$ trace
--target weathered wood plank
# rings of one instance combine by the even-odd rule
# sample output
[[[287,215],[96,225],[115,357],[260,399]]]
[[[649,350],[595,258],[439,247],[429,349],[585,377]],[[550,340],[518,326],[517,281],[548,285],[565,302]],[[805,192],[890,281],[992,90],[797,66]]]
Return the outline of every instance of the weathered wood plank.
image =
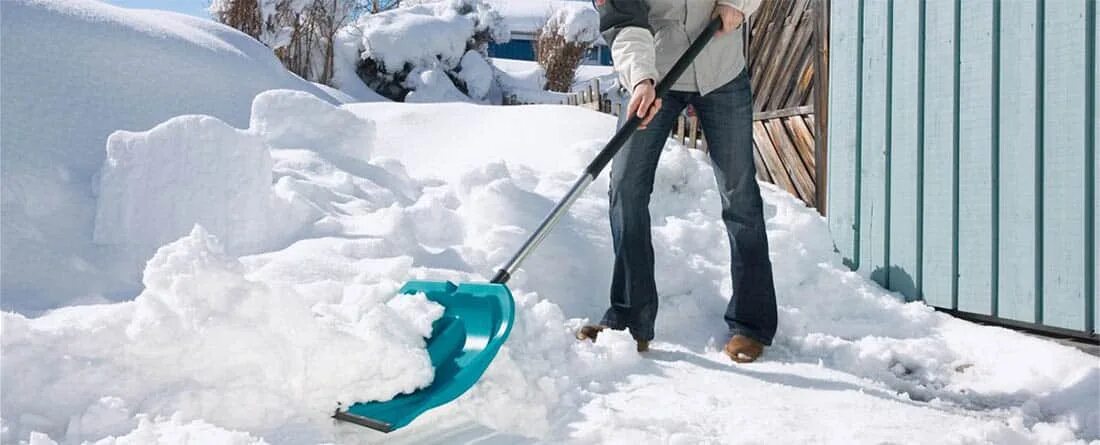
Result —
[[[891,90],[889,178],[890,222],[890,239],[888,279],[891,289],[900,293],[911,301],[919,298],[918,290],[919,230],[918,222],[919,184],[918,173],[920,169],[918,156],[920,132],[919,123],[920,93],[919,89],[920,63],[920,0],[895,0],[893,4]]]
[[[1043,149],[1043,320],[1044,324],[1072,329],[1084,329],[1085,252],[1083,245],[1086,238],[1084,220],[1085,198],[1085,132],[1086,103],[1085,98],[1086,66],[1085,24],[1086,0],[1064,0],[1045,3],[1044,48]]]
[[[768,131],[777,150],[784,168],[794,184],[798,197],[811,206],[815,204],[815,197],[813,181],[797,154],[797,149],[788,134],[782,122],[778,118],[764,122],[765,127]]]
[[[783,107],[789,97],[793,95],[800,74],[811,60],[812,48],[809,42],[813,31],[809,0],[801,0],[796,6],[799,10],[796,16],[792,16],[788,22],[788,28],[794,28],[794,33],[789,46],[783,59],[778,65],[775,78],[771,86],[771,90],[764,109],[773,109]]]
[[[860,227],[860,273],[888,287],[888,217],[886,161],[889,146],[886,117],[888,112],[887,89],[887,72],[889,55],[887,49],[888,28],[888,2],[868,1],[864,3],[863,70],[862,77],[863,87],[861,124],[861,162]]]
[[[816,185],[818,182],[816,176],[815,142],[814,137],[809,125],[802,116],[795,116],[783,120],[784,121],[795,143],[799,156]]]
[[[993,89],[992,69],[993,61],[993,0],[974,0],[966,3],[961,11],[960,62],[959,147],[958,154],[959,158],[958,285],[959,310],[992,316],[993,294],[993,236],[992,173]]]
[[[760,150],[754,142],[753,156],[757,179],[761,181],[772,183],[773,181],[766,167],[761,158]]]
[[[762,122],[753,122],[754,139],[759,149],[763,161],[774,183],[789,192],[797,196],[797,190],[787,173],[777,152],[777,148],[773,144],[767,130]]]
[[[925,94],[923,99],[925,111],[924,132],[924,157],[923,182],[925,199],[923,207],[922,294],[927,304],[952,309],[954,298],[954,230],[955,114],[956,50],[955,29],[956,11],[950,2],[939,2],[925,6]],[[831,106],[830,112],[833,116],[839,111]],[[837,33],[836,26],[830,32]]]
[[[857,166],[858,140],[858,129],[857,98],[859,94],[859,37],[858,32],[860,17],[858,8],[835,5],[830,9],[829,76],[829,113],[827,137],[829,174],[827,176],[829,225],[835,246],[846,264],[853,268],[859,266],[858,247],[858,222],[856,213],[858,178]]]
[[[813,106],[799,106],[788,108],[758,112],[754,112],[753,116],[753,120],[764,120],[799,115],[809,114],[813,112]]]
[[[760,93],[754,99],[754,109],[762,110],[766,109],[771,97],[776,91],[776,83],[787,80],[783,74],[792,57],[789,53],[801,50],[793,45],[793,41],[798,30],[797,24],[807,10],[808,0],[795,0],[789,15],[784,20],[784,25],[779,37],[779,41],[774,50],[774,59],[764,59],[769,61],[765,70],[760,89],[756,90]]]
[[[1037,250],[1037,222],[1036,170],[1040,164],[1037,158],[1036,135],[1036,80],[1037,2],[1015,2],[1011,8],[1002,7],[1000,28],[1001,36],[1000,98],[999,201],[998,268],[998,316],[1028,322],[1035,322]]]

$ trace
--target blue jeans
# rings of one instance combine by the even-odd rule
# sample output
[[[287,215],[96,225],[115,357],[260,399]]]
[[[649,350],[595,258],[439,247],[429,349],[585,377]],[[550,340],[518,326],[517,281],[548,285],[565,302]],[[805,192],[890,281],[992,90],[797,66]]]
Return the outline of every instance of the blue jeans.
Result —
[[[633,338],[649,341],[653,338],[658,302],[655,280],[649,204],[659,157],[677,117],[688,104],[693,105],[701,121],[722,202],[722,218],[726,226],[731,252],[732,294],[724,317],[732,334],[743,334],[770,346],[775,333],[777,322],[776,299],[761,199],[753,158],[751,82],[746,70],[729,83],[705,95],[694,92],[669,92],[663,99],[662,107],[646,129],[635,132],[613,159],[609,194],[611,225],[615,258],[610,295],[610,306],[601,323],[613,329],[630,329]]]

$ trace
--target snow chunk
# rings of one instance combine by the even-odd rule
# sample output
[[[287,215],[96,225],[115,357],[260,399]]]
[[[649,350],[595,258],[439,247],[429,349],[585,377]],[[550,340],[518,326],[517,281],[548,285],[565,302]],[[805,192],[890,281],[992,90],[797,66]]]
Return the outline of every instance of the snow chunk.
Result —
[[[119,245],[145,253],[186,233],[196,222],[206,226],[224,240],[230,252],[241,253],[255,251],[265,247],[268,231],[267,222],[272,176],[272,158],[262,139],[251,133],[233,128],[216,118],[205,116],[180,116],[144,132],[119,131],[109,137],[105,162],[100,183],[94,238],[97,243]]]
[[[290,90],[270,90],[257,95],[253,102],[250,130],[259,135],[272,147],[309,149],[323,154],[328,154],[363,160],[369,157],[374,135],[374,124],[368,120],[361,118],[346,110],[334,106],[308,93]]]

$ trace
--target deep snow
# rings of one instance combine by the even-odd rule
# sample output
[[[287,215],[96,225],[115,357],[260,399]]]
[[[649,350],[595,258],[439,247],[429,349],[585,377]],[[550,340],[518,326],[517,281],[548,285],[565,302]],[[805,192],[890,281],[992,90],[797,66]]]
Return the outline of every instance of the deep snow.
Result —
[[[2,204],[2,306],[5,310],[36,311],[52,308],[74,301],[99,302],[132,297],[139,289],[140,265],[118,261],[116,249],[92,243],[93,221],[96,213],[95,178],[105,158],[104,146],[109,135],[116,130],[144,131],[176,115],[199,113],[215,116],[238,128],[248,124],[253,96],[268,89],[285,88],[307,91],[332,103],[339,102],[314,85],[286,71],[270,50],[242,33],[207,20],[171,12],[121,8],[90,0],[4,0],[0,23],[0,91],[2,150],[0,177],[3,189]]]
[[[661,310],[651,353],[639,355],[627,333],[608,332],[595,344],[574,341],[570,332],[605,308],[611,266],[605,176],[596,181],[510,283],[518,302],[514,332],[483,379],[467,395],[388,436],[328,419],[337,401],[383,399],[431,381],[422,339],[440,308],[417,296],[394,296],[406,279],[483,281],[520,245],[614,129],[614,118],[577,107],[383,103],[336,106],[305,93],[283,90],[250,97],[243,116],[162,116],[142,125],[104,119],[124,131],[98,141],[97,181],[64,183],[80,200],[88,220],[66,238],[88,245],[94,233],[114,249],[111,256],[93,256],[99,267],[141,276],[141,286],[120,302],[81,306],[80,291],[102,285],[90,274],[43,274],[4,257],[4,277],[35,285],[54,311],[4,312],[0,321],[0,443],[317,443],[321,442],[454,443],[1080,443],[1100,440],[1100,362],[1077,350],[1014,332],[963,322],[901,299],[845,268],[834,253],[824,219],[785,192],[762,183],[780,310],[779,335],[760,363],[734,366],[720,352],[726,330],[721,316],[728,294],[728,246],[706,155],[669,141],[657,173],[652,206]],[[37,146],[9,145],[7,125],[52,138],[71,136],[46,116],[9,115],[8,86],[31,88],[33,78],[10,79],[4,68],[4,173],[32,179],[37,167],[8,159],[28,159]],[[4,57],[8,63],[10,4],[54,21],[57,4],[26,1],[4,2]],[[170,110],[168,100],[141,89],[115,91],[121,103],[143,103],[142,110]],[[45,243],[39,252],[13,251],[16,262],[72,255],[74,246]],[[71,91],[73,114],[94,115],[99,104]],[[92,145],[81,145],[72,158],[92,163]],[[126,12],[113,27],[133,27],[135,17]],[[23,202],[34,204],[50,195],[24,193]],[[49,104],[64,100],[36,89]],[[11,189],[4,183],[5,213]]]

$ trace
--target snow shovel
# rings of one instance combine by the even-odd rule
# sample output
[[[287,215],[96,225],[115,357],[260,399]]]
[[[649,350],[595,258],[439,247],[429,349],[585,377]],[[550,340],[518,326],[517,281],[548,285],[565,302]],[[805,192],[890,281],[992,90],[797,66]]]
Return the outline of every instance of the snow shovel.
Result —
[[[388,401],[356,402],[345,410],[338,407],[333,417],[338,420],[350,422],[383,432],[390,432],[405,426],[425,411],[442,405],[455,399],[473,386],[483,374],[508,336],[513,324],[515,308],[513,298],[505,283],[524,260],[543,240],[550,230],[573,203],[606,166],[640,124],[642,120],[635,115],[629,118],[586,168],[581,176],[514,256],[496,274],[489,283],[465,283],[457,285],[446,281],[410,281],[400,290],[400,294],[424,293],[429,300],[439,303],[445,308],[443,316],[435,322],[427,348],[436,376],[429,386],[412,393],[399,395]],[[714,19],[678,60],[656,87],[656,96],[662,98],[721,26],[720,19]]]

